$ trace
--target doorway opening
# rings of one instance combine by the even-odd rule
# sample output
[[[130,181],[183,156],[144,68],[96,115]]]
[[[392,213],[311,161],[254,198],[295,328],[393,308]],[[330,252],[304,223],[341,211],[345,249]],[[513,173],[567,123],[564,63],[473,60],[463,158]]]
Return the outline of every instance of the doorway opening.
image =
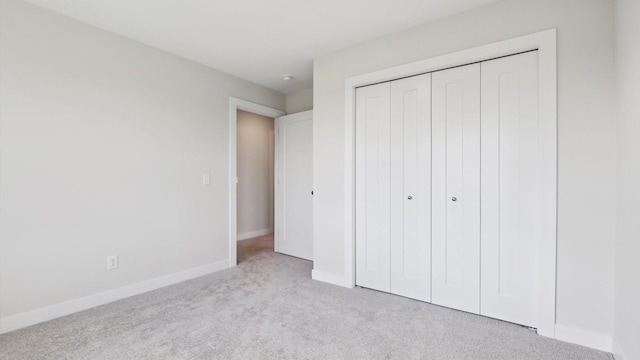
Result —
[[[312,221],[313,135],[313,110],[285,116],[285,112],[231,97],[229,111],[229,249],[229,268],[238,264],[238,242],[263,236],[263,239],[253,239],[259,244],[241,243],[243,250],[251,253],[272,248],[276,252],[312,261],[313,251]],[[252,134],[239,134],[239,130],[244,133],[245,123],[239,124],[238,118],[246,115],[257,122],[261,121],[269,136],[256,140]],[[245,150],[257,156],[247,164],[241,163],[246,154]],[[255,181],[258,173],[264,179],[266,174],[267,180]],[[249,147],[239,151],[239,145]]]
[[[238,114],[239,110],[260,116],[271,118],[271,123],[278,117],[285,115],[285,112],[244,100],[230,97],[229,104],[229,181],[228,214],[229,212],[228,232],[228,239],[229,267],[237,266],[238,260],[238,194],[238,186],[239,180],[238,171]],[[244,232],[247,241],[251,236],[255,237],[269,234],[264,234],[256,233],[252,234]],[[271,232],[277,232],[277,222],[272,221]],[[274,177],[278,175],[273,168],[276,165],[272,165],[272,173]],[[275,218],[275,209],[272,213]],[[274,193],[273,197],[278,196]]]
[[[241,110],[236,110],[237,126],[237,207],[236,211],[237,227],[237,262],[241,263],[266,252],[274,251],[274,166],[275,147],[274,126],[275,118]]]

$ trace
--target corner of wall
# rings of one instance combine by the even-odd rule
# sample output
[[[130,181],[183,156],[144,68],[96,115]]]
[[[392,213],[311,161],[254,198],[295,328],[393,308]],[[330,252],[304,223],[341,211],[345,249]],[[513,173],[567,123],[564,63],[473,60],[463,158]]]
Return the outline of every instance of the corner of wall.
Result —
[[[313,109],[313,88],[310,88],[297,91],[286,95],[286,106],[285,106],[287,114],[291,114],[306,111]]]
[[[615,360],[631,360],[631,358],[627,356],[627,355],[624,350],[617,338],[614,336],[612,340],[612,348],[611,352],[614,357]]]
[[[592,330],[565,324],[556,324],[555,329],[555,339],[576,344],[595,349],[607,352],[612,352],[612,339],[609,334],[605,334]]]

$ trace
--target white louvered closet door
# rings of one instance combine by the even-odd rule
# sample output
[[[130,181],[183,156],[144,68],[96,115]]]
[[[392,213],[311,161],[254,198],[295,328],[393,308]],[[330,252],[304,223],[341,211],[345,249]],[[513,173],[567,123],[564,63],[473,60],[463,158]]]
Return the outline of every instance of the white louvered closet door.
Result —
[[[356,162],[356,197],[355,201],[356,213],[355,229],[356,235],[356,285],[387,292],[390,292],[390,242],[391,238],[390,219],[391,196],[390,103],[390,83],[383,83],[356,89],[356,96],[355,152]]]
[[[537,50],[482,63],[482,153],[481,262],[481,314],[515,323],[536,327],[537,312],[535,303],[537,279],[537,245],[539,241],[539,155],[542,151],[539,139],[537,85]]]
[[[480,306],[480,108],[480,64],[473,64],[432,73],[432,240],[432,303],[479,314]]]
[[[430,287],[431,275],[431,227],[431,178],[431,74],[425,74],[391,82],[391,241],[391,293],[425,301],[431,301]]]

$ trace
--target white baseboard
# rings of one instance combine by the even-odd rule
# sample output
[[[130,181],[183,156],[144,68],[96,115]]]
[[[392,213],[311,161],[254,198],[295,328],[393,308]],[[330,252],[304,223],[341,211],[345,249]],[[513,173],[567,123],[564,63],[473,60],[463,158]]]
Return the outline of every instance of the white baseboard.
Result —
[[[160,288],[229,268],[229,260],[224,260],[218,262],[163,276],[118,288],[91,295],[38,309],[6,317],[0,319],[0,334],[8,332],[67,315],[112,302]]]
[[[237,234],[237,241],[243,240],[251,238],[266,235],[271,234],[275,231],[272,229],[263,229],[261,230],[253,231],[240,234]]]
[[[631,360],[631,359],[627,354],[624,349],[616,338],[614,337],[612,341],[612,351],[611,351],[614,356],[615,360]]]
[[[555,339],[568,342],[588,347],[607,352],[612,352],[612,340],[611,336],[591,330],[568,325],[556,324],[555,327]]]
[[[344,275],[335,274],[322,271],[321,270],[313,269],[312,272],[312,279],[315,280],[328,283],[335,285],[349,288],[353,287]]]

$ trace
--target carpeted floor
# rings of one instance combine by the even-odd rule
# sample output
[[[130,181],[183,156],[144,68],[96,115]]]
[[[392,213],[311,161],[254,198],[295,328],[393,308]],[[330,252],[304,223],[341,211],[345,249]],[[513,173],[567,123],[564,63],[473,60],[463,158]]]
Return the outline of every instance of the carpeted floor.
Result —
[[[273,234],[267,235],[244,240],[238,242],[237,251],[237,263],[239,264],[253,258],[262,253],[268,253],[274,251],[274,241]]]
[[[367,289],[348,289],[310,280],[312,262],[273,253],[272,238],[267,236],[240,242],[238,251],[240,262],[237,267],[13,332],[0,336],[0,359],[317,359],[613,359],[610,354],[538,336],[534,332],[519,326]]]

